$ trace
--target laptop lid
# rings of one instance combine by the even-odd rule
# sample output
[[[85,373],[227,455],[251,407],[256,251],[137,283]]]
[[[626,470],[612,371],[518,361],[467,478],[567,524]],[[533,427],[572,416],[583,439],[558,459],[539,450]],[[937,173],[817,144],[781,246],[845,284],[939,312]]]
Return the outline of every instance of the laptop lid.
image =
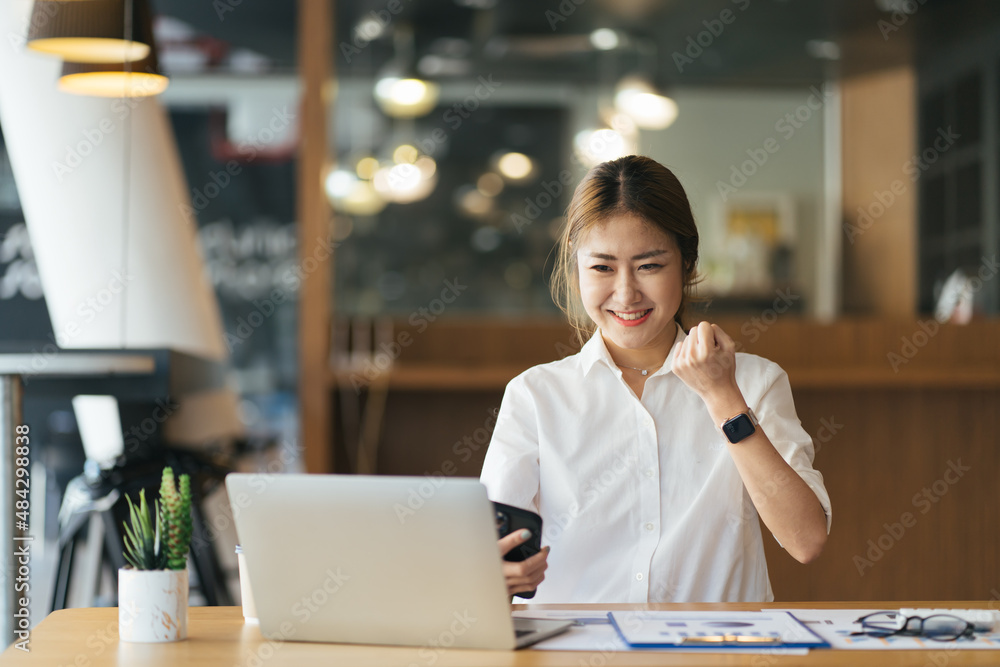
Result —
[[[492,508],[483,485],[475,479],[341,475],[257,474],[231,474],[225,479],[263,636],[278,640],[496,649],[514,649],[515,639],[506,587],[502,573]]]

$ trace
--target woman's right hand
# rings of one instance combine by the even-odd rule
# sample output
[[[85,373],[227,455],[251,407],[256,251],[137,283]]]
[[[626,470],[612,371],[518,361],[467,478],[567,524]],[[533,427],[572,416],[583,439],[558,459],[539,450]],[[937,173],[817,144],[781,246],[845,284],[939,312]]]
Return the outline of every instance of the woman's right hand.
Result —
[[[544,573],[547,568],[547,557],[550,549],[547,545],[538,553],[524,561],[516,562],[502,561],[503,571],[507,586],[509,595],[535,590],[544,579]],[[502,557],[516,547],[528,541],[531,537],[531,532],[526,529],[509,534],[498,541],[498,546]]]

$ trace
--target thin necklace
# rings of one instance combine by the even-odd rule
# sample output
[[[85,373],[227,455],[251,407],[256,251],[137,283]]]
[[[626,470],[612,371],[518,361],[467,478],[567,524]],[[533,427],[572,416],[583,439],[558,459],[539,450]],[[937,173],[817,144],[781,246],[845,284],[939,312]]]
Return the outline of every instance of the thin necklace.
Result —
[[[651,369],[648,370],[629,366],[621,364],[615,362],[617,366],[622,368],[626,368],[638,371],[645,377]]]

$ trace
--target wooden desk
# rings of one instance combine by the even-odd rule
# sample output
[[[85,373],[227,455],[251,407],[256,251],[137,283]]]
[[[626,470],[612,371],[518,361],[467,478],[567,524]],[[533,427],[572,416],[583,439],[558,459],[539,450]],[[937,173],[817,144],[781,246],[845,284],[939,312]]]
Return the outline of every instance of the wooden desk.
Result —
[[[407,667],[482,666],[502,665],[624,667],[635,665],[743,665],[766,666],[790,664],[829,665],[949,665],[997,665],[1000,661],[1000,651],[948,651],[948,643],[933,651],[852,651],[814,650],[807,656],[782,656],[716,653],[621,652],[617,653],[533,651],[481,651],[394,647],[382,647],[269,641],[262,638],[256,625],[245,625],[239,607],[198,607],[190,609],[188,641],[163,644],[131,644],[118,642],[116,608],[72,609],[53,612],[32,631],[29,654],[10,646],[0,657],[0,666],[29,665],[33,667],[98,667],[108,665],[141,665],[145,667],[200,667],[204,666],[297,667],[348,665],[353,667],[398,665]],[[842,603],[776,603],[766,606],[792,608],[881,608],[918,607],[985,608],[998,605],[994,602],[972,602]],[[758,610],[763,605],[743,604],[692,604],[688,605],[647,605],[654,609],[721,609]],[[636,609],[644,605],[606,605],[616,609]]]

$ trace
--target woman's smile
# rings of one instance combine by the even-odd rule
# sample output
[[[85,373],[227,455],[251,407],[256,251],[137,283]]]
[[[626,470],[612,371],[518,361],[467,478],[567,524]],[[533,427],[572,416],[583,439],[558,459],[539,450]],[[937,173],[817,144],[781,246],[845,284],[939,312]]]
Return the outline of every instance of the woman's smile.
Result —
[[[620,311],[608,310],[621,325],[630,327],[639,325],[645,322],[648,318],[653,309],[649,309],[632,311]]]

